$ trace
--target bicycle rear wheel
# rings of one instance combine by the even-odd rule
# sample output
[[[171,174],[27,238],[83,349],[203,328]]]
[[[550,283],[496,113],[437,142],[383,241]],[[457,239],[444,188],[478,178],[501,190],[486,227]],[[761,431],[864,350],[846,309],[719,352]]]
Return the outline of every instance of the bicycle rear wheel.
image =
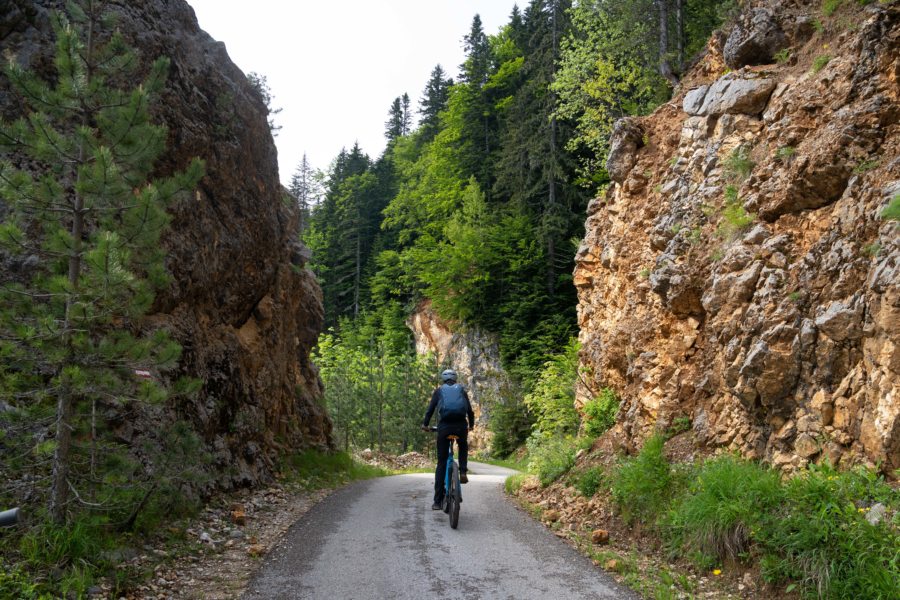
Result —
[[[456,529],[458,526],[460,507],[460,493],[459,470],[458,465],[454,462],[452,466],[450,486],[450,490],[448,490],[449,518],[451,528]]]

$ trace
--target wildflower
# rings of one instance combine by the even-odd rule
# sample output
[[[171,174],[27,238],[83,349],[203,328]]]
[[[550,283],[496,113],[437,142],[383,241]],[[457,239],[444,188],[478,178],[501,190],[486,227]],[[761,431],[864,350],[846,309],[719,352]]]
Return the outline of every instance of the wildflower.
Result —
[[[715,569],[712,571],[713,575],[717,576],[721,575],[722,572],[721,569]]]

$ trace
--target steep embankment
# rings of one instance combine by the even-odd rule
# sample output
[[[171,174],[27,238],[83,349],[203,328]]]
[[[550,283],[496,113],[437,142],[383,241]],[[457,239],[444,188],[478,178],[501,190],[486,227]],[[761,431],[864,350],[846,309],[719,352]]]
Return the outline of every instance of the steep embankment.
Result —
[[[474,450],[486,448],[490,445],[491,432],[487,430],[489,416],[489,402],[499,399],[502,387],[508,383],[508,378],[501,364],[498,343],[495,336],[471,326],[451,324],[438,316],[427,301],[418,306],[407,322],[414,335],[417,354],[432,354],[438,363],[455,369],[460,375],[460,381],[466,385],[476,418],[477,427],[469,437]]]
[[[756,2],[731,32],[712,38],[705,56],[683,81],[673,100],[648,117],[625,120],[616,125],[608,167],[614,184],[589,206],[585,238],[577,254],[581,363],[597,388],[612,386],[623,400],[613,435],[625,447],[635,447],[655,429],[663,429],[679,417],[690,417],[695,440],[705,445],[730,448],[790,470],[825,457],[835,463],[879,464],[887,473],[900,467],[900,241],[897,224],[880,218],[881,210],[900,190],[900,8],[894,3],[865,6],[845,1],[833,15],[824,15],[818,2]]]
[[[108,414],[121,441],[132,442],[153,435],[175,419],[188,419],[213,453],[219,485],[248,485],[270,476],[275,452],[287,448],[330,445],[331,424],[320,402],[321,383],[308,355],[323,324],[321,293],[311,273],[303,268],[307,254],[297,240],[297,208],[285,201],[277,172],[276,150],[269,132],[265,105],[245,76],[230,60],[224,47],[200,29],[193,11],[184,0],[154,0],[143,2],[111,3],[126,40],[137,48],[146,62],[165,54],[172,62],[163,97],[154,109],[158,121],[169,128],[168,151],[157,166],[158,176],[183,168],[195,156],[205,159],[208,173],[194,195],[174,207],[172,227],[165,238],[173,284],[157,296],[152,322],[168,326],[185,349],[178,372],[204,381],[198,397],[154,414],[124,419],[112,410]],[[0,3],[0,50],[48,78],[53,43],[48,11],[62,6],[63,2],[14,0]],[[0,103],[7,118],[15,116],[16,105],[2,84],[0,88]]]

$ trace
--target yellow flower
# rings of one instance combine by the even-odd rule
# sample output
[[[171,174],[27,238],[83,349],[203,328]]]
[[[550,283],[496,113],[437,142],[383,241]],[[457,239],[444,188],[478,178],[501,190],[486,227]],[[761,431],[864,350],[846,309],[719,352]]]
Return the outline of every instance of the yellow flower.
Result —
[[[822,47],[827,50],[829,48],[829,44],[828,43],[824,43]]]
[[[712,571],[713,575],[717,576],[721,575],[722,571],[719,569],[715,569]]]
[[[859,508],[857,509],[859,513],[863,513],[867,512],[867,509],[865,508]]]

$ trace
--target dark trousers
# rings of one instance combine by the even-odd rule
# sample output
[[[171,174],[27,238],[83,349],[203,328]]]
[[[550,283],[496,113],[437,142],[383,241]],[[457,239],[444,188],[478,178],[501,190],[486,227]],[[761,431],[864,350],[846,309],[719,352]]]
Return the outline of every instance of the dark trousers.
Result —
[[[468,450],[467,437],[467,427],[466,423],[439,424],[436,438],[437,462],[435,473],[435,487],[434,502],[439,503],[443,500],[446,466],[449,453],[449,442],[446,436],[455,435],[459,438],[456,442],[458,450],[457,456],[461,472],[467,472],[467,454]]]

